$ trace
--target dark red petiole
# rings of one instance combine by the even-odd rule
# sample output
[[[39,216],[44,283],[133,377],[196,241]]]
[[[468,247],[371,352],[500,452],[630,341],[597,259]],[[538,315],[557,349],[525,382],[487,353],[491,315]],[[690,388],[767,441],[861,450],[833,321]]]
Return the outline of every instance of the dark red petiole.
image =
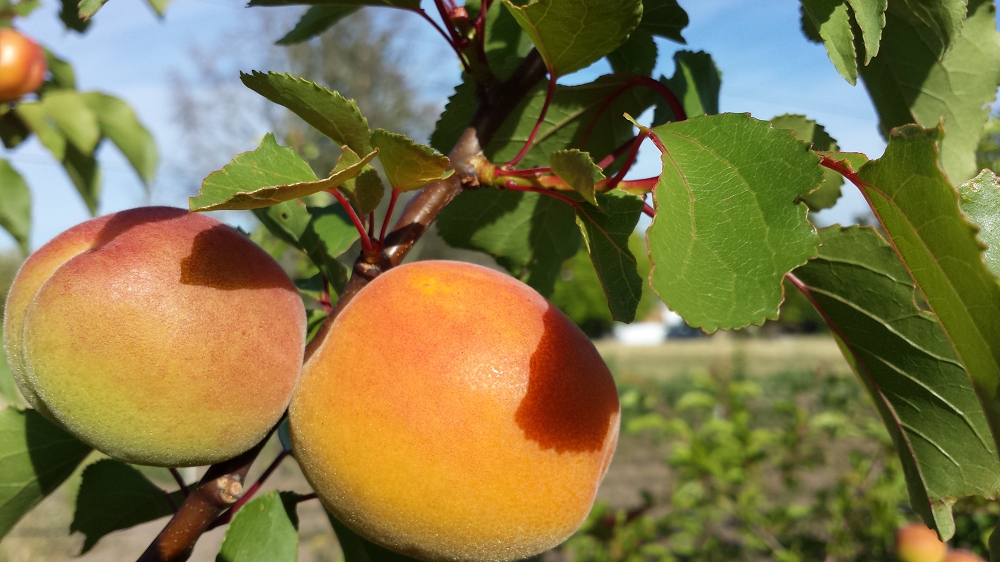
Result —
[[[384,242],[388,224],[389,224],[397,201],[400,194],[400,191],[394,188],[392,191],[388,208],[383,221],[379,238],[380,245]]]
[[[364,250],[370,252],[374,250],[373,244],[362,222],[358,216],[350,202],[336,189],[331,189],[326,191],[334,196],[345,210],[357,229],[361,237],[361,245]]]
[[[537,136],[555,92],[556,84],[556,75],[550,67],[549,72],[550,78],[545,100],[539,116],[531,133],[519,153],[509,162],[502,167],[504,168],[512,168],[523,159],[531,148],[535,138]]]
[[[522,186],[518,185],[511,180],[507,180],[505,188],[514,191],[541,193],[562,201],[574,207],[579,203],[553,190],[529,186]]]

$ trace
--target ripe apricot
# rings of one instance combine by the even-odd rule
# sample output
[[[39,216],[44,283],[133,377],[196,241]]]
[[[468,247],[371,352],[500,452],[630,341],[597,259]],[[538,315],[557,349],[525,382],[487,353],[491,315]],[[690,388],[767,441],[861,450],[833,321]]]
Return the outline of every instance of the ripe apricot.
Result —
[[[47,67],[44,51],[33,41],[24,35],[10,28],[0,28],[0,102],[6,102],[15,101],[27,94],[37,91],[43,83]]]
[[[947,544],[939,540],[937,533],[924,525],[919,523],[912,523],[898,530],[896,534],[896,552],[899,562],[943,562],[947,553]]]
[[[967,550],[963,550],[959,549],[949,551],[943,562],[986,562],[983,558],[972,552]]]
[[[533,555],[559,544],[577,529],[588,513],[617,443],[620,410],[615,385],[609,371],[589,339],[565,316],[531,288],[510,277],[482,267],[457,262],[431,261],[403,265],[380,275],[358,294],[328,327],[306,363],[290,407],[290,427],[294,451],[302,470],[328,509],[355,532],[388,548],[426,560],[511,560]]]
[[[260,441],[285,411],[301,366],[305,334],[305,314],[295,287],[273,259],[237,231],[209,217],[174,208],[152,207],[130,210],[94,219],[67,230],[35,252],[20,269],[9,292],[4,319],[4,343],[15,379],[30,404],[88,444],[114,458],[135,463],[165,466],[205,465],[233,457]]]

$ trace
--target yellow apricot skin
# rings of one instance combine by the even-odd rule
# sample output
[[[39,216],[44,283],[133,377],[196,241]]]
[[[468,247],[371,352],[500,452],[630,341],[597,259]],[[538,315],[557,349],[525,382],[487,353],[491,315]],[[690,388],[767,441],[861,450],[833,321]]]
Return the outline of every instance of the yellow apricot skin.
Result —
[[[547,550],[568,538],[584,522],[617,443],[620,413],[613,377],[589,339],[564,315],[531,288],[510,277],[482,267],[457,262],[429,261],[404,265],[382,274],[356,295],[328,327],[305,364],[290,407],[290,427],[295,457],[322,501],[336,517],[365,538],[399,552],[425,560],[501,561],[519,559]]]
[[[128,210],[85,222],[62,233],[30,256],[17,274],[7,299],[4,321],[4,344],[14,377],[28,403],[86,443],[116,459],[139,464],[163,466],[194,466],[214,463],[236,456],[260,441],[283,415],[302,364],[306,326],[303,306],[295,287],[273,259],[239,232],[211,218],[164,206]]]

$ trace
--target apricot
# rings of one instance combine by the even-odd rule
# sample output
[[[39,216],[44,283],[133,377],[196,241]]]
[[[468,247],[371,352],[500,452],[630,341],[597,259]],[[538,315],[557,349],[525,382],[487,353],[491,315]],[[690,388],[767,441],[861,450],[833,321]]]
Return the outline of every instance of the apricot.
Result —
[[[943,562],[947,553],[947,544],[939,540],[937,533],[933,530],[920,523],[911,523],[896,531],[896,554],[899,562]]]
[[[6,102],[15,101],[27,94],[37,91],[43,83],[47,67],[44,51],[33,41],[24,35],[11,28],[0,28],[0,102]]]
[[[152,207],[129,210],[94,219],[63,232],[28,258],[16,276],[8,296],[4,320],[4,343],[15,380],[30,404],[88,444],[114,458],[133,463],[164,466],[189,466],[209,464],[233,457],[257,443],[281,417],[291,397],[303,357],[306,324],[303,304],[292,282],[271,257],[237,231],[209,217],[174,208]]]
[[[591,507],[617,442],[620,412],[616,388],[610,372],[590,341],[569,319],[528,286],[499,272],[459,262],[425,261],[390,269],[362,289],[327,328],[305,364],[290,407],[290,427],[294,453],[303,471],[327,508],[351,529],[377,544],[425,560],[513,560],[536,554],[561,543],[580,526]]]
[[[943,562],[987,562],[983,558],[972,552],[967,550],[958,549],[949,551]]]

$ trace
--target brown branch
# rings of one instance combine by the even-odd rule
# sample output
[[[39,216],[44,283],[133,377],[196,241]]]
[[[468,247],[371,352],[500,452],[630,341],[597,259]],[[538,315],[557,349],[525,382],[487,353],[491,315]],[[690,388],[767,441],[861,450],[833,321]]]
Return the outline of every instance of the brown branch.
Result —
[[[482,159],[481,146],[487,143],[522,99],[547,73],[539,53],[533,50],[506,81],[495,86],[480,89],[478,107],[472,121],[449,156],[455,173],[447,179],[429,184],[410,200],[399,219],[387,235],[383,252],[379,256],[365,251],[356,261],[351,278],[321,330],[306,350],[306,359],[311,355],[334,319],[362,288],[383,271],[400,263],[443,208],[466,187],[478,185],[476,167]],[[234,458],[212,466],[172,519],[138,560],[138,562],[180,562],[188,559],[197,540],[213,521],[240,499],[247,472],[266,442],[266,438],[252,449]]]

